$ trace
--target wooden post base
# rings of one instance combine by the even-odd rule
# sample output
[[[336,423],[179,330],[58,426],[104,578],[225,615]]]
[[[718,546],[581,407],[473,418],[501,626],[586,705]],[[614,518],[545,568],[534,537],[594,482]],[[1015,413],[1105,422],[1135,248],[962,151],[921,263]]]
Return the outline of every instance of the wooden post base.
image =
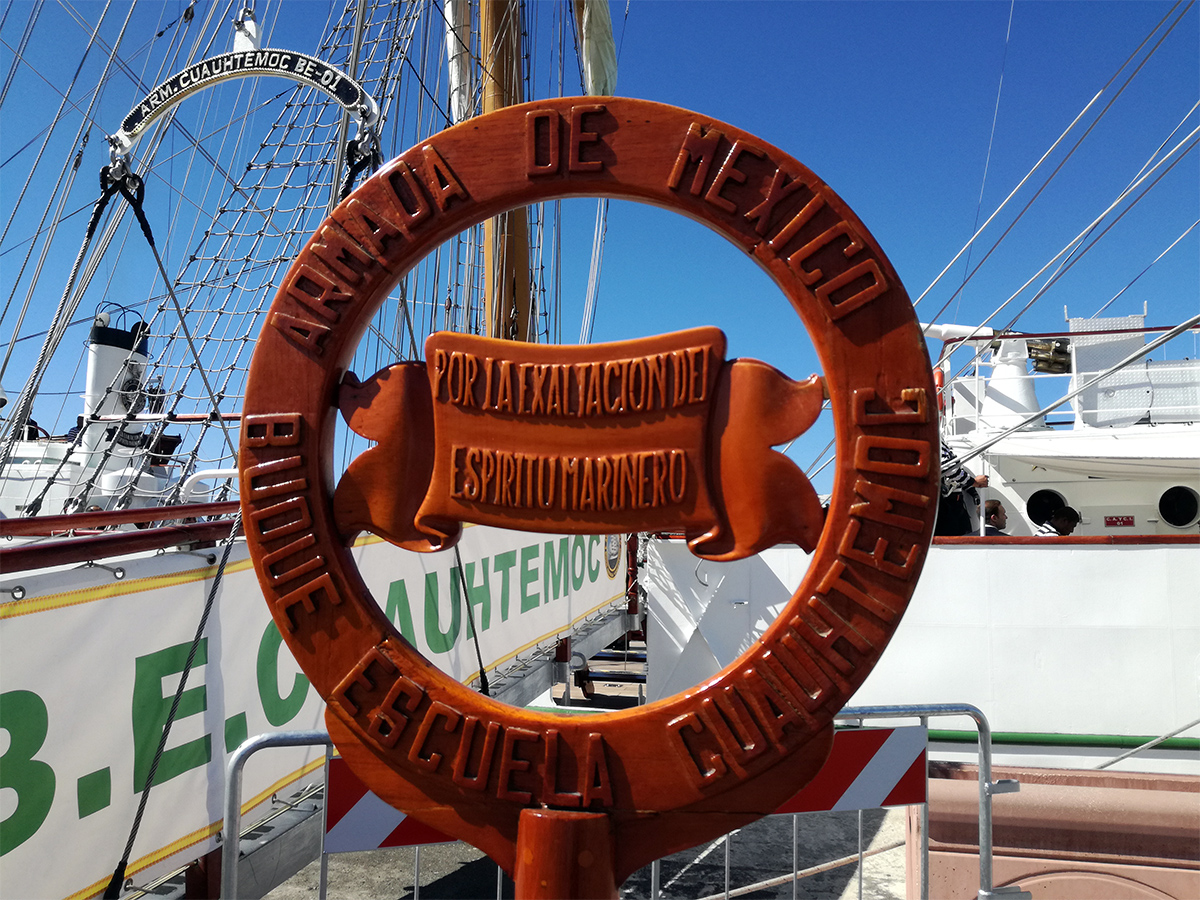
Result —
[[[611,822],[606,814],[550,810],[525,809],[520,813],[514,870],[515,896],[519,900],[617,900],[617,888],[615,881]]]

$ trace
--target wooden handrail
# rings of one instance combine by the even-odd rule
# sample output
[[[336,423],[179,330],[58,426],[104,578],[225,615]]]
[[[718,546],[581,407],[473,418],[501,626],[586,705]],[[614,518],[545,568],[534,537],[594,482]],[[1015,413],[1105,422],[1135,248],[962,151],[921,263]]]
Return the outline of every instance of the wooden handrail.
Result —
[[[0,572],[7,576],[12,573],[151,551],[183,544],[210,543],[225,539],[229,534],[233,521],[228,519],[215,522],[194,523],[123,532],[72,536],[68,538],[27,544],[0,549]]]
[[[1114,535],[1058,537],[1008,536],[999,537],[974,535],[966,536],[938,536],[933,539],[933,544],[940,546],[1020,546],[1024,545],[1049,546],[1069,544],[1074,545],[1145,545],[1200,544],[1200,534],[1190,535]],[[683,541],[685,537],[681,534],[656,533],[651,535],[654,539]]]
[[[53,535],[85,530],[102,529],[112,525],[135,524],[173,520],[182,520],[231,515],[239,508],[239,501],[230,501],[128,509],[112,511],[80,512],[65,515],[39,516],[24,518],[12,518],[0,520],[0,538],[21,535]]]
[[[224,539],[229,533],[232,521],[225,520],[113,533],[75,535],[68,538],[0,549],[0,572],[7,574],[159,549],[189,543],[212,542]],[[984,546],[1125,545],[1200,545],[1200,535],[1129,535],[1125,536],[1088,536],[1049,538],[1027,537],[936,537],[933,544],[941,546]],[[236,501],[217,504],[200,504],[163,508],[174,519],[186,510],[237,507]],[[655,535],[660,538],[674,539],[674,535]],[[37,520],[3,520],[7,522],[33,521]],[[42,519],[71,519],[67,516]],[[164,520],[168,516],[160,513],[159,518]]]

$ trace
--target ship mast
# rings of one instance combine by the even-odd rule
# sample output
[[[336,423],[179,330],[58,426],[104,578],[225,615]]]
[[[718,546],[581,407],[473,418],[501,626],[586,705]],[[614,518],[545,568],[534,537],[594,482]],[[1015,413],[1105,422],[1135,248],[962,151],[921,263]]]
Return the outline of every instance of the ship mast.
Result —
[[[525,208],[511,210],[484,222],[484,258],[487,275],[484,296],[485,327],[487,336],[526,341],[531,340],[528,218]],[[480,40],[482,52],[482,110],[484,114],[523,101],[519,64],[520,12],[519,0],[480,0]]]

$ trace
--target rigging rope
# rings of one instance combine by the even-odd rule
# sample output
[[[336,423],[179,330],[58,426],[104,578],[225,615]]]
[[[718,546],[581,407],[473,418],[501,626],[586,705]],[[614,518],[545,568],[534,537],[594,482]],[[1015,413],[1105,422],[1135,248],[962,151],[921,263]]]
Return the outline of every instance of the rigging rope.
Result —
[[[1014,300],[1041,275],[1062,258],[1058,268],[1001,330],[1006,331],[1011,330],[1019,320],[1048,289],[1055,283],[1106,233],[1145,196],[1148,191],[1155,185],[1187,154],[1197,145],[1195,139],[1200,129],[1195,129],[1155,163],[1154,161],[1162,149],[1183,126],[1200,104],[1195,104],[1185,115],[1171,133],[1154,151],[1131,182],[1123,189],[1112,203],[1049,261],[1002,303],[982,322],[977,325],[967,340],[972,338]],[[984,258],[964,280],[963,285],[974,275],[1007,235],[1075,151],[1108,111],[1192,7],[1196,0],[1191,0],[1159,38],[1147,54],[1137,65],[1080,138],[1076,142],[1067,155],[1059,164],[1000,237],[995,241]],[[1171,158],[1189,140],[1193,140],[1168,167],[1155,178],[1129,206],[1117,215],[1116,219],[1105,228],[1098,237],[1079,253],[1075,253],[1094,229],[1098,227],[1101,221]],[[1155,26],[1138,47],[1125,61],[1101,91],[1107,90],[1120,73],[1150,40],[1158,29],[1180,5],[1180,0]],[[979,348],[972,359],[966,361],[952,377],[957,377],[967,370],[981,356],[983,348]],[[929,321],[935,321],[961,291],[961,286]],[[943,352],[948,353],[951,348],[943,348]],[[938,278],[946,273],[944,269]],[[1124,289],[1113,298],[1123,293]]]
[[[1060,251],[1060,255],[1069,254],[1046,282],[1002,330],[1010,331],[1022,315],[1055,283],[1081,259],[1083,255],[1092,249],[1100,239],[1140,202],[1158,182],[1180,162],[1200,141],[1194,139],[1180,156],[1165,169],[1124,209],[1078,254],[1073,253],[1078,249],[1082,242],[1109,212],[1136,187],[1141,185],[1145,179],[1156,170],[1157,166],[1129,187],[1098,217]],[[1012,300],[1039,275],[1060,257],[1056,256],[1028,281],[1018,291],[996,310],[997,313]],[[1193,136],[1200,134],[1200,128],[1192,132]]]
[[[23,32],[13,53],[13,59],[3,85],[0,89],[0,106],[2,106],[5,99],[15,77],[19,64],[24,61],[24,53],[33,30],[42,10],[44,0],[37,0],[32,7]],[[9,7],[4,13],[5,19],[8,13],[13,7]]]
[[[1170,165],[1165,168],[1136,199],[1117,216],[1117,220],[1127,214],[1154,185],[1200,143],[1200,126],[1194,130],[1153,166],[1123,190],[1114,201],[1079,233],[1073,238],[1050,260],[1028,279],[987,317],[983,322],[976,326],[966,340],[976,337],[981,329],[1019,296],[1029,286],[1059,260],[1073,252],[1092,230],[1138,187],[1144,183],[1171,159]],[[1052,277],[1018,313],[1003,330],[1011,329],[1022,314],[1064,273],[1056,272]],[[1102,232],[1101,237],[1113,225],[1115,221]],[[1176,158],[1171,158],[1183,147]],[[1095,240],[1088,248],[1095,245]],[[1071,264],[1078,261],[1078,256]],[[1190,140],[1191,144],[1183,145]]]
[[[100,219],[109,202],[118,189],[115,182],[106,183],[107,167],[101,173],[102,194],[96,202],[86,230],[84,240],[74,262],[48,334],[40,351],[32,374],[21,393],[8,424],[8,432],[3,451],[0,455],[0,470],[6,467],[11,459],[15,444],[22,434],[32,409],[32,404],[50,355],[57,346],[60,335],[61,323],[65,316],[71,291]]]
[[[1092,318],[1098,317],[1114,302],[1140,279],[1151,268],[1162,259],[1182,241],[1192,231],[1200,225],[1200,218],[1189,226],[1166,248],[1153,260],[1139,272],[1119,291],[1093,314]]]
[[[1018,423],[1004,430],[966,452],[959,454],[959,463],[965,463],[981,455],[997,443],[1031,423],[1043,417],[1089,389],[1111,375],[1125,368],[1176,337],[1200,323],[1200,314],[1197,314],[1127,356],[1115,364],[1097,374],[1070,391],[1060,399],[1025,417]]]
[[[972,227],[973,231],[977,229],[986,187],[987,178],[990,167],[990,161],[994,144],[1008,51],[1010,44],[1012,23],[1015,6],[1015,0],[1010,0],[1010,7],[1000,74],[993,114],[984,168],[974,221]],[[965,286],[970,268],[970,249],[964,263],[963,281],[959,291]],[[961,293],[959,299],[961,305]]]
[[[1016,217],[993,243],[984,257],[966,279],[964,279],[963,286],[967,283],[982,266],[1004,239],[1012,230],[1040,195],[1049,185],[1051,180],[1058,174],[1068,161],[1080,147],[1082,143],[1112,107],[1116,101],[1124,92],[1132,81],[1145,65],[1153,54],[1161,45],[1166,38],[1174,29],[1192,4],[1190,2],[1189,5],[1162,35],[1148,54],[1138,64],[1125,80],[1114,95],[1108,102],[1067,153],[1034,194],[1026,203]],[[1141,177],[1137,178],[1126,187],[1112,204],[1080,235],[1075,238],[1072,242],[1044,266],[1033,276],[1015,293],[991,314],[985,321],[989,321],[993,318],[1018,295],[1018,294],[1051,265],[1055,262],[1078,242],[1082,240],[1088,230],[1095,227],[1098,222],[1110,211],[1126,196],[1148,176],[1154,169],[1147,170],[1144,165],[1140,173]],[[941,315],[952,301],[956,298],[962,289],[960,286],[942,306],[934,316],[930,317],[929,321],[936,321]],[[1129,60],[1127,60],[1109,82],[1105,86],[1102,92],[1112,83],[1129,62]],[[1154,168],[1158,168],[1164,161],[1184,142],[1180,142],[1170,153],[1156,164]],[[1149,34],[1139,47],[1144,46],[1149,39]],[[1193,130],[1192,135],[1197,133]],[[1157,149],[1154,155],[1157,155]],[[1032,175],[1032,169],[1029,174]],[[1013,324],[1017,321],[1014,319]],[[1179,130],[1176,127],[1175,131]],[[981,227],[980,231],[984,230]],[[1063,137],[1065,137],[1065,131]]]
[[[366,21],[366,2],[355,3],[355,16],[354,29],[350,46],[350,53],[345,74],[354,81],[358,78],[358,65]],[[336,145],[334,167],[333,171],[336,178],[347,152],[347,136],[350,120],[349,113],[344,112],[341,117]],[[328,212],[331,216],[335,208],[342,198],[331,192]],[[365,123],[360,125],[364,138],[366,133]],[[353,184],[353,176],[348,175],[348,183]],[[355,168],[351,163],[351,171]]]
[[[1200,724],[1200,719],[1196,719],[1191,722],[1170,731],[1120,755],[1096,766],[1096,770],[1108,768],[1116,763],[1145,751]]]
[[[124,850],[103,895],[106,900],[115,900],[120,897],[130,857],[145,811],[149,795],[175,719],[211,612],[236,538],[241,528],[242,521],[240,509],[233,520],[229,534],[224,541],[220,561],[190,648],[153,758],[146,776],[138,806]]]
[[[150,225],[141,206],[144,196],[144,182],[131,172],[119,179],[118,188],[132,208],[155,259],[156,264],[170,298],[179,317],[179,323],[188,347],[192,354],[196,368],[210,399],[212,413],[214,414],[231,455],[236,458],[237,451],[224,420],[220,415],[219,400],[210,383],[204,366],[186,323],[186,318],[159,254]]]
[[[972,330],[962,341],[969,341],[978,336],[987,323],[1017,297],[1027,287],[1060,258],[1068,256],[1059,267],[1012,318],[1007,325],[993,330],[1002,333],[1009,332],[1024,313],[1039,299],[1089,251],[1095,246],[1098,241],[1128,213],[1177,164],[1200,143],[1200,139],[1194,139],[1182,153],[1144,189],[1140,195],[1135,199],[1110,222],[1100,234],[1077,255],[1073,253],[1082,242],[1115,207],[1137,187],[1141,185],[1182,146],[1182,142],[1174,148],[1148,172],[1143,168],[1141,176],[1127,187],[1107,209],[1074,238],[1052,259],[1028,280],[986,319]],[[964,362],[951,376],[949,380],[960,377],[978,361],[982,359],[984,347],[978,347],[972,357]],[[946,361],[954,346],[943,346],[943,354],[935,364],[935,367]],[[1072,393],[1065,398],[1042,412],[1056,408],[1076,394]],[[1170,246],[1174,247],[1195,225],[1193,225]],[[1188,137],[1195,138],[1200,132],[1199,127]],[[1022,423],[1020,427],[1038,417],[1034,416]],[[989,442],[984,448],[990,447],[993,442]],[[1128,288],[1128,284],[1118,295]],[[1135,280],[1143,273],[1139,273]]]
[[[463,601],[465,605],[477,659],[480,687],[480,692],[485,696],[490,696],[490,689],[481,653],[478,630],[475,624],[469,588],[464,575],[464,567],[457,542],[454,547],[455,557],[458,564],[457,569],[463,593]]]
[[[337,195],[337,202],[344,200],[350,193],[359,176],[368,169],[373,172],[383,163],[377,135],[372,129],[361,126],[364,132],[347,145],[347,161],[348,167],[346,176]]]
[[[1149,162],[1139,171],[1138,175],[1099,216],[1090,223],[1047,263],[1008,298],[986,319],[977,325],[964,341],[968,341],[977,336],[987,324],[1058,260],[1067,257],[1059,267],[1035,293],[1020,311],[1004,326],[995,330],[1001,332],[1009,332],[1025,312],[1054,284],[1067,272],[1170,171],[1200,143],[1200,128],[1196,128],[1149,169]],[[1182,148],[1178,156],[1098,235],[1078,254],[1074,253],[1101,221],[1138,187],[1142,185]],[[1098,316],[1135,282],[1200,224],[1198,219],[1093,315]],[[818,466],[820,460],[833,444],[832,439],[819,454],[810,467],[809,478],[813,477],[829,465],[835,457],[829,456]],[[948,381],[961,376],[973,363],[981,358],[983,347],[958,368]],[[1073,395],[1026,420],[1021,426],[1035,420],[1046,411],[1059,406]],[[938,366],[947,358],[952,348],[943,348],[943,355],[933,365]],[[1187,116],[1196,110],[1194,106]],[[1190,138],[1191,143],[1183,147]]]
[[[928,286],[913,302],[914,308],[919,304],[951,269],[963,254],[967,252],[974,242],[1000,213],[1062,142],[1112,84],[1120,74],[1141,51],[1150,40],[1153,35],[1171,15],[1183,0],[1179,1],[1159,20],[1143,40],[1118,68],[1106,83],[1084,107],[1060,135],[1035,163],[1029,171],[1013,189],[986,221],[975,232],[958,252]],[[1159,45],[1191,7],[1192,1],[1188,5],[1160,40]],[[935,316],[927,319],[931,322],[937,320]],[[1105,109],[1111,108],[1111,101]],[[1096,127],[1094,122],[1091,127]]]
[[[105,186],[104,203],[116,192],[120,192],[132,208],[155,259],[180,316],[181,326],[199,366],[200,361],[183,320],[183,314],[164,270],[149,223],[143,211],[144,182],[123,165],[106,167],[100,172],[101,184]],[[82,507],[87,501],[97,479],[102,473],[116,446],[136,446],[128,441],[130,435],[118,426],[112,442],[105,446],[100,464],[92,466],[91,475],[66,505],[66,509]],[[41,491],[23,510],[24,516],[34,516],[39,513],[46,496],[64,467],[71,453],[82,440],[83,429],[79,429],[67,453],[60,459],[54,473],[44,481]],[[201,366],[200,374],[208,391],[213,409],[232,454],[237,455],[220,412],[217,400]],[[98,204],[101,208],[92,214],[93,223],[89,227],[89,240],[104,206]],[[147,453],[142,460],[142,469],[149,465],[154,454]],[[139,479],[133,479],[125,493],[130,494]],[[130,407],[127,418],[132,419],[138,410]],[[139,445],[143,435],[137,434],[131,436]],[[161,434],[166,423],[156,428],[155,435]],[[125,376],[123,368],[116,378],[118,382]],[[115,383],[107,388],[110,393]]]
[[[236,450],[223,417],[220,413],[218,395],[213,389],[187,326],[185,317],[159,254],[152,230],[143,208],[144,194],[144,181],[122,165],[103,168],[100,182],[107,185],[108,197],[115,191],[120,192],[132,209],[154,257],[160,274],[179,317],[180,326],[210,400],[212,417],[219,425],[231,456],[236,459]],[[118,427],[113,442],[106,446],[100,464],[92,467],[91,475],[67,505],[81,508],[87,501],[96,481],[117,445],[132,446],[123,440],[128,434]],[[60,461],[54,474],[46,480],[39,495],[27,505],[24,514],[29,516],[38,514],[47,493],[66,462],[69,451]],[[131,480],[124,493],[123,499],[130,498],[142,472],[153,462],[154,453],[145,453],[142,459],[138,477]],[[153,437],[157,438],[165,431],[165,420],[154,430]],[[130,408],[127,418],[132,419],[138,410]],[[76,434],[75,444],[82,439],[82,430]],[[139,445],[143,436],[135,435]]]
[[[342,113],[296,89],[242,173],[212,141],[223,129],[234,142],[238,128],[257,107],[230,117],[226,108],[211,110],[217,127],[197,121],[188,105],[141,150],[138,174],[147,179],[159,173],[168,181],[182,213],[209,211],[186,241],[191,247],[170,284],[175,298],[154,279],[141,316],[162,339],[145,371],[149,381],[160,379],[166,400],[163,416],[186,430],[182,440],[155,464],[170,466],[171,476],[153,502],[167,502],[180,477],[197,468],[221,467],[232,451],[214,432],[218,425],[207,415],[213,395],[219,396],[222,409],[235,408],[243,391],[247,363],[258,327],[285,269],[328,205],[331,181],[336,191],[346,167],[330,178],[332,137]],[[426,83],[410,77],[415,65],[424,74],[417,46],[423,20],[409,11],[399,18],[382,8],[370,8],[367,15],[360,71],[364,85],[396,121],[384,148],[420,142],[428,124],[436,132],[440,117],[429,102],[437,91],[432,75]],[[465,297],[481,282],[477,248],[467,247],[466,268],[459,273],[448,268],[457,243],[410,272],[400,289],[406,301],[381,313],[397,325],[371,323],[360,355],[369,359],[372,345],[393,356],[401,345],[416,359],[431,316],[441,306],[429,280],[460,273]],[[112,262],[132,221],[109,207],[95,232],[70,297],[77,304],[101,286],[93,277],[120,270],[125,257]],[[355,16],[355,5],[333,13],[318,55],[342,59]],[[196,163],[185,184],[163,171],[164,164],[180,165],[165,134],[185,136]],[[192,216],[171,216],[167,219],[172,234],[158,233],[162,248],[155,272],[172,265],[167,249],[187,233]],[[133,483],[124,478],[114,494],[105,488],[106,505],[128,502]],[[421,97],[421,114],[400,121],[399,109]],[[198,15],[176,60],[182,65],[202,16]],[[14,360],[27,352],[30,362],[37,348],[26,343],[14,350]],[[151,221],[162,221],[150,196],[144,211]],[[202,386],[195,360],[199,353],[210,384]],[[138,74],[117,58],[111,73]],[[51,361],[42,385],[46,389],[57,368]],[[180,46],[181,26],[173,28],[172,50]],[[148,481],[142,478],[136,493],[145,502]],[[127,242],[124,253],[137,253],[142,241]],[[187,318],[188,336],[178,324],[180,307]],[[211,177],[201,160],[216,157]],[[390,350],[385,339],[397,330],[399,339]],[[141,446],[149,448],[155,430],[149,428]],[[130,432],[147,420],[143,415],[124,429]],[[133,475],[140,457],[134,456],[127,474]],[[194,147],[194,139],[208,142],[205,147]],[[95,480],[94,496],[99,494],[101,481]],[[82,485],[72,481],[73,493]]]
[[[1122,218],[1180,161],[1176,160],[1154,179],[1128,207],[1116,216],[1114,220],[1107,225],[1100,234],[1081,250],[1078,249],[1099,225],[1103,218],[1103,214],[1095,220],[1068,245],[1069,251],[1059,266],[1046,282],[1013,318],[1005,330],[1012,328],[1023,314],[1044,294],[1046,290],[1056,282],[1084,255]],[[1114,202],[1104,213],[1111,211],[1121,200],[1127,196],[1144,181],[1144,177],[1151,173],[1177,150],[1182,143],[1171,149],[1160,162],[1154,165],[1154,160],[1163,149],[1178,132],[1200,105],[1198,101],[1188,112],[1167,138],[1158,146],[1131,181],[1125,187]],[[1128,288],[1128,285],[1105,305],[1106,307]],[[1196,135],[1198,131],[1194,130],[1191,135]],[[1183,154],[1190,152],[1190,146]]]
[[[77,167],[64,167],[50,196],[54,196],[54,192],[60,192],[58,206],[54,215],[37,264],[15,329],[13,333],[17,334],[29,307],[44,264],[62,219],[62,211],[74,182]],[[92,93],[87,110],[83,113],[84,121],[80,126],[72,146],[84,146],[83,137],[87,134],[88,124],[91,120],[91,114],[100,96],[100,89]],[[5,306],[5,314],[17,290],[18,285],[35,245],[35,241],[31,241],[28,251],[16,276],[13,280],[13,286]],[[85,56],[97,39],[101,25],[110,5],[106,4],[101,20],[94,29],[85,51]],[[133,11],[131,6],[118,37],[118,45],[124,36],[129,26]],[[41,232],[47,218],[50,214],[51,204],[47,203],[36,232]],[[111,70],[113,60],[110,56],[104,67],[101,84]],[[64,95],[55,119],[61,116],[69,95],[69,89]],[[0,379],[5,373],[12,349],[10,344],[9,352],[0,368]],[[50,133],[48,133],[42,147],[39,151],[37,161],[40,162],[44,150],[50,139]],[[5,228],[5,236],[16,215],[16,206]],[[83,65],[82,59],[71,82],[73,86]],[[38,385],[34,384],[32,393],[36,393]],[[61,338],[61,334],[55,337],[55,343]],[[24,186],[20,195],[24,197]],[[31,169],[30,181],[34,175]],[[7,455],[2,459],[7,462]],[[19,197],[17,203],[21,203]],[[0,236],[0,242],[4,237]]]
[[[587,286],[586,286],[584,310],[579,339],[580,344],[591,343],[593,334],[595,313],[598,295],[607,225],[608,199],[602,198],[597,201],[597,206]]]
[[[62,215],[62,209],[73,186],[78,171],[73,167],[66,172],[67,180],[61,192],[58,206],[54,213],[51,227],[32,277],[30,285],[13,330],[14,337],[19,333],[31,304],[35,290],[59,224],[66,220]],[[26,254],[13,280],[13,285],[0,316],[0,321],[7,317],[8,311],[19,286],[20,280],[36,246],[36,237],[41,235],[41,226],[45,221],[46,216],[50,215],[51,205],[47,205],[35,239],[30,239]],[[0,366],[0,379],[2,381],[18,338],[9,342],[3,362]],[[53,333],[53,327],[43,333],[48,335]]]

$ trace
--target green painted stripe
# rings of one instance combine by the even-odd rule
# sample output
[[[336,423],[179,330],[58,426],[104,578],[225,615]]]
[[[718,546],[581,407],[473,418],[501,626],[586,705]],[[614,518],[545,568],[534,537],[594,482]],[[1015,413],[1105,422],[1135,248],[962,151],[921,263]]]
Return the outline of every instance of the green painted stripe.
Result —
[[[529,706],[525,708],[532,712],[551,713],[573,715],[587,715],[613,712],[618,710],[610,709],[601,709],[585,707],[565,706],[556,706],[552,707],[536,706]]]
[[[1061,734],[1006,732],[995,732],[992,736],[993,745],[1002,744],[1007,745],[1018,744],[1044,746],[1112,748],[1129,749],[1142,746],[1155,738],[1151,736],[1097,735],[1091,734]],[[977,734],[973,731],[929,729],[929,741],[977,743]],[[1176,737],[1167,739],[1150,749],[1200,751],[1200,738]]]

